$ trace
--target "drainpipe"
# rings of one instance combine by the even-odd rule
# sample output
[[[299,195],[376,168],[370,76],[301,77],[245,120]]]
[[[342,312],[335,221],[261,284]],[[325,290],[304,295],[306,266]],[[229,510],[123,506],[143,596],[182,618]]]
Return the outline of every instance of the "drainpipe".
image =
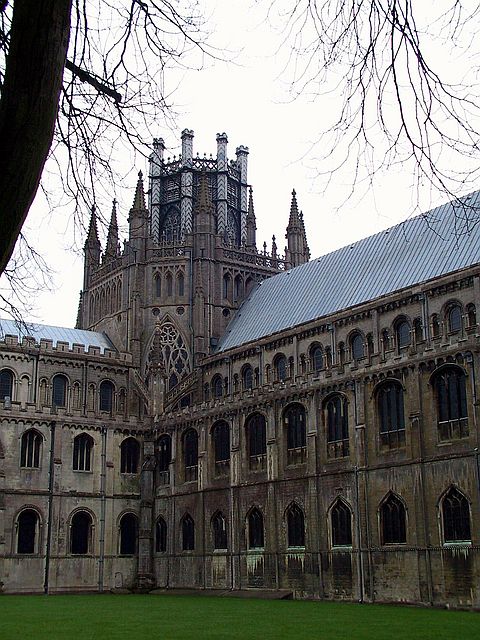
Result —
[[[50,422],[50,440],[49,463],[48,496],[48,514],[46,538],[46,549],[44,575],[44,592],[47,596],[49,592],[49,572],[50,566],[51,544],[52,521],[53,511],[54,472],[55,474],[54,461],[55,429],[56,425],[55,420]]]
[[[105,550],[105,524],[106,502],[106,456],[107,434],[107,429],[105,425],[102,425],[101,434],[102,443],[101,456],[100,492],[101,499],[100,512],[99,559],[99,566],[98,589],[102,593],[104,589],[104,572]]]
[[[356,516],[356,543],[359,555],[358,572],[359,591],[360,595],[359,602],[363,604],[364,602],[364,561],[362,547],[360,519],[359,496],[359,484],[358,467],[356,464],[354,468],[355,484]]]

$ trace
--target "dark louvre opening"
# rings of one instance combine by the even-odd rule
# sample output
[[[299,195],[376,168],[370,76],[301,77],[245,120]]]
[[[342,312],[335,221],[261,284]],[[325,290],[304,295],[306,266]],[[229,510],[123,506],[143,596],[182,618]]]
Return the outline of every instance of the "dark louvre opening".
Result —
[[[35,547],[38,521],[38,515],[35,511],[28,509],[21,512],[18,518],[17,554],[33,554],[37,551]]]
[[[287,516],[288,538],[288,547],[305,547],[305,533],[304,516],[303,512],[298,505],[294,504],[288,509]]]
[[[470,509],[468,501],[465,496],[460,493],[457,489],[451,488],[445,496],[443,502],[443,518],[444,542],[452,542],[471,541],[470,518]]]
[[[133,555],[136,553],[137,543],[137,517],[133,514],[129,513],[122,516],[120,523],[120,555]]]
[[[331,513],[332,541],[332,546],[352,546],[351,516],[350,509],[340,500],[333,506]]]
[[[250,511],[248,518],[248,545],[251,549],[264,547],[264,534],[263,515],[256,507]]]

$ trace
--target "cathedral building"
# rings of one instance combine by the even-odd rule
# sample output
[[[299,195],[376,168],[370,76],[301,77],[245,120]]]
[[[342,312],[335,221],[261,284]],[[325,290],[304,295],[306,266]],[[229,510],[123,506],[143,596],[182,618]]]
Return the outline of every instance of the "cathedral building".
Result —
[[[172,589],[287,590],[296,597],[371,602],[402,602],[480,608],[479,327],[476,308],[480,305],[480,191],[311,261],[303,217],[293,191],[283,255],[276,245],[257,247],[253,194],[247,178],[248,149],[240,145],[229,161],[226,134],[218,134],[215,158],[193,153],[193,131],[182,131],[182,156],[166,159],[163,140],[154,140],[146,189],[140,173],[128,219],[129,236],[121,249],[114,201],[105,249],[100,244],[93,210],[85,246],[84,278],[75,330],[0,320],[0,590],[6,593]]]

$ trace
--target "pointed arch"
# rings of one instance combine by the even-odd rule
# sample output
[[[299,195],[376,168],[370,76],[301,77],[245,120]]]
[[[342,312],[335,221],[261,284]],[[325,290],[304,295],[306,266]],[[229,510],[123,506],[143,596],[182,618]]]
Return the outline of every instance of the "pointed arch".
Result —
[[[247,541],[249,549],[257,549],[264,548],[264,521],[262,513],[258,507],[252,507],[247,515],[247,528],[248,532]]]
[[[216,550],[225,550],[228,548],[227,535],[227,527],[225,518],[221,511],[216,511],[212,517],[211,522],[212,533],[213,543],[213,548]]]
[[[381,536],[382,544],[386,545],[391,544],[402,544],[406,543],[406,509],[403,501],[397,493],[389,492],[380,505],[380,514]]]
[[[183,517],[181,521],[182,543],[182,551],[193,551],[195,548],[195,524],[193,519],[189,513],[186,513]]]
[[[304,513],[300,506],[296,502],[292,502],[287,508],[286,512],[287,532],[287,545],[289,548],[294,547],[305,547],[305,522]]]
[[[177,295],[182,298],[185,294],[185,278],[183,272],[180,271],[177,275],[176,282],[176,287]]]
[[[441,500],[443,539],[445,543],[471,542],[470,503],[466,496],[455,486],[451,486],[445,493]]]
[[[331,547],[337,547],[352,546],[352,512],[350,507],[346,501],[339,497],[334,501],[329,510],[329,514],[331,537]]]
[[[163,318],[161,323],[157,323],[153,331],[147,344],[143,366],[144,376],[148,379],[150,372],[150,368],[155,365],[164,369],[169,383],[169,391],[191,372],[191,359],[187,342],[184,335],[177,325],[168,314]]]
[[[156,553],[165,553],[167,550],[167,524],[165,520],[162,516],[159,516],[156,521],[155,534],[155,549]]]

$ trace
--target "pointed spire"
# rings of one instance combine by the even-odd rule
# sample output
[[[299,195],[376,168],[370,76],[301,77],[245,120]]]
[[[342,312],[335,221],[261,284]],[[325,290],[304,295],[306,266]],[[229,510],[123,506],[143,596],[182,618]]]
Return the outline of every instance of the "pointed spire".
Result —
[[[246,246],[250,248],[256,248],[256,221],[254,209],[253,198],[253,194],[252,187],[249,188],[249,193],[248,210],[246,220],[246,225],[247,239]]]
[[[95,205],[92,205],[91,214],[87,236],[85,244],[85,247],[89,246],[92,247],[100,246],[100,242],[98,236],[96,217]]]
[[[145,198],[143,183],[143,172],[139,170],[138,177],[132,210],[142,210],[142,211],[146,209]]]
[[[288,246],[285,256],[287,262],[290,267],[294,267],[307,262],[310,258],[310,253],[307,241],[303,217],[303,213],[299,211],[295,191],[293,188],[288,226],[286,230],[286,235]]]
[[[112,209],[111,218],[108,231],[107,240],[104,259],[110,259],[114,258],[118,256],[120,252],[118,232],[117,214],[116,209],[117,202],[114,198]]]
[[[289,222],[288,224],[287,231],[296,229],[301,226],[295,189],[292,189],[292,198],[291,202]]]
[[[277,257],[277,248],[275,235],[273,235],[272,238],[272,250],[271,252],[272,258],[276,259]]]

